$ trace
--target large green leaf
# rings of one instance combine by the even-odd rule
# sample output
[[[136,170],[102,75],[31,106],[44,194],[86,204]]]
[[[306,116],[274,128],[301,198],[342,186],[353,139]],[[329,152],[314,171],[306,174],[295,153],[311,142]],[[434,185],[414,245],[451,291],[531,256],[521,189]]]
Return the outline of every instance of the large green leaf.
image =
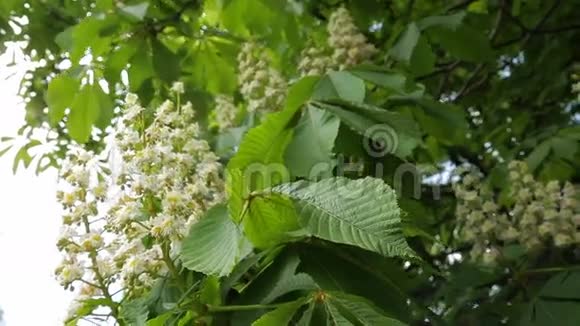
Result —
[[[120,307],[120,318],[130,325],[141,326],[145,326],[149,313],[148,306],[149,302],[148,298],[141,297],[133,300],[125,301]]]
[[[465,24],[454,30],[441,27],[435,27],[429,30],[428,34],[452,55],[459,59],[476,62],[485,61],[490,61],[493,57],[493,51],[488,38],[483,32]]]
[[[362,144],[367,154],[376,157],[381,157],[387,154],[391,153],[403,158],[411,154],[413,150],[420,142],[420,138],[421,134],[415,121],[411,118],[396,112],[389,111],[384,109],[361,103],[357,103],[344,101],[333,101],[329,103],[315,103],[318,105],[339,117],[346,125],[359,134],[365,137]]]
[[[111,37],[103,36],[103,31],[113,28],[115,23],[114,20],[101,17],[87,17],[72,28],[70,36],[71,40],[70,58],[73,64],[77,64],[82,57],[86,54],[87,49],[89,49],[92,56],[97,57],[105,52],[109,49],[111,42]]]
[[[300,223],[311,235],[330,241],[357,246],[387,256],[413,257],[414,253],[409,247],[403,235],[401,227],[400,210],[397,204],[395,191],[381,180],[367,177],[363,179],[353,180],[342,177],[325,179],[316,183],[301,181],[289,184],[284,184],[273,188],[271,192],[283,194],[293,199],[297,207]]]
[[[454,30],[458,28],[464,20],[466,13],[462,11],[455,14],[443,16],[431,16],[421,19],[417,24],[420,29],[427,29],[433,27],[445,27],[449,29]]]
[[[233,219],[239,222],[242,217],[244,203],[249,204],[244,219],[244,231],[250,240],[258,247],[268,246],[286,238],[285,233],[294,230],[297,226],[296,218],[290,202],[284,198],[274,198],[266,199],[262,197],[252,198],[248,197],[252,191],[264,189],[288,180],[289,174],[284,164],[284,153],[293,133],[291,123],[301,107],[311,96],[317,78],[304,78],[292,86],[289,92],[289,99],[284,110],[277,113],[270,114],[263,123],[249,131],[244,137],[237,153],[229,162],[227,168],[226,189],[229,199],[228,205]],[[284,208],[278,212],[276,205]]]
[[[101,97],[100,92],[102,92],[99,85],[85,85],[76,95],[71,105],[70,113],[68,116],[67,126],[70,137],[80,143],[85,143],[89,140],[91,133],[93,124],[97,121],[101,113],[100,111]]]
[[[315,92],[312,97],[315,100],[341,99],[357,102],[363,102],[365,95],[365,86],[363,80],[346,71],[332,71],[322,78],[316,86]]]
[[[168,83],[174,82],[179,78],[180,68],[180,57],[175,54],[163,44],[163,43],[156,39],[152,39],[151,43],[152,49],[152,62],[156,75],[164,81]]]
[[[334,142],[338,133],[340,121],[336,116],[312,106],[309,106],[304,112],[304,114],[295,129],[294,136],[287,148],[285,155],[285,161],[292,175],[311,179],[319,175],[329,175],[333,167],[332,161]],[[316,167],[319,167],[326,170],[321,171]]]
[[[395,45],[390,51],[390,55],[397,60],[408,63],[410,63],[412,57],[420,37],[421,33],[419,29],[415,23],[410,23],[400,37],[398,41]]]
[[[303,78],[291,87],[288,94],[288,100],[283,111],[268,115],[263,123],[252,129],[246,134],[241,143],[238,151],[228,164],[228,169],[245,169],[252,164],[262,164],[283,163],[284,159],[283,155],[287,145],[291,139],[293,131],[290,124],[297,112],[306,101],[310,98],[317,80],[316,78]]]
[[[290,248],[285,248],[275,257],[274,261],[258,274],[240,294],[234,301],[234,304],[246,305],[251,304],[269,304],[283,296],[301,290],[309,291],[314,289],[315,285],[310,278],[306,283],[306,275],[296,272],[301,261],[295,251]],[[259,311],[244,311],[236,312],[232,317],[232,325],[238,326],[249,325],[259,317],[263,313],[263,309]]]
[[[77,93],[80,87],[80,82],[75,78],[64,75],[59,75],[50,82],[46,94],[46,101],[48,105],[48,114],[49,122],[52,126],[56,126],[61,121],[65,114],[65,110],[72,105],[74,98],[73,94]]]
[[[528,306],[521,319],[520,325],[541,326],[558,325],[569,326],[576,325],[580,317],[580,272],[562,272],[549,279],[537,295]]]
[[[397,72],[384,70],[383,68],[377,67],[361,66],[354,69],[349,70],[352,74],[362,79],[372,83],[390,90],[398,94],[405,94],[405,85],[407,81],[406,76],[402,74]]]
[[[190,71],[193,79],[197,85],[204,86],[209,91],[217,93],[230,93],[235,90],[236,84],[235,57],[227,56],[220,52],[218,46],[232,46],[227,43],[219,43],[216,41],[208,40],[201,42],[184,63],[184,70]]]
[[[436,56],[433,51],[430,44],[425,36],[421,35],[419,39],[414,50],[412,55],[410,59],[410,68],[414,75],[422,75],[430,73],[433,69],[435,65],[436,60]]]
[[[330,292],[328,295],[327,304],[333,306],[334,309],[328,309],[333,314],[339,314],[349,321],[349,324],[356,325],[373,326],[377,325],[392,326],[403,326],[407,324],[395,319],[387,316],[369,301],[364,298],[339,292]]]
[[[299,247],[301,264],[300,270],[311,276],[319,287],[325,291],[341,291],[367,298],[390,315],[402,320],[408,320],[412,309],[406,304],[412,290],[422,279],[414,279],[411,274],[403,269],[402,265],[398,259],[384,257],[369,251],[353,247],[347,248],[343,245],[339,245],[317,242],[315,246],[305,244]]]
[[[235,265],[242,257],[242,248],[244,239],[239,229],[229,217],[227,209],[224,205],[217,205],[209,210],[203,218],[192,226],[189,234],[183,241],[181,252],[181,260],[184,266],[189,269],[211,275],[224,276],[229,274]]]
[[[264,315],[254,322],[251,326],[259,326],[288,325],[290,321],[298,309],[302,306],[307,302],[307,298],[301,298],[292,302],[286,303],[279,306],[274,310]]]
[[[148,8],[150,3],[146,2],[142,2],[132,5],[126,5],[119,7],[119,11],[123,14],[135,21],[140,21],[144,19],[147,13]]]
[[[249,199],[249,204],[247,212],[243,219],[244,233],[254,246],[261,248],[267,248],[272,247],[291,238],[291,233],[299,229],[299,224],[292,202],[283,196],[273,194],[269,196],[259,196]]]

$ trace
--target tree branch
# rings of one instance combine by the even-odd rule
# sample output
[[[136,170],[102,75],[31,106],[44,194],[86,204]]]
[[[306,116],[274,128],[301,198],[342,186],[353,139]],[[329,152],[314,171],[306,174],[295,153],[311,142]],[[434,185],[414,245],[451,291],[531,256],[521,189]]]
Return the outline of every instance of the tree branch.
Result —
[[[518,25],[524,32],[519,36],[496,45],[491,46],[497,49],[517,43],[521,41],[522,43],[522,49],[532,36],[537,34],[541,34],[543,33],[541,29],[543,25],[561,4],[561,0],[556,0],[553,5],[549,8],[547,12],[533,28],[528,28],[522,23],[518,21],[515,17],[511,17],[512,20],[517,21],[516,25]],[[574,29],[579,26],[575,25],[571,25]]]

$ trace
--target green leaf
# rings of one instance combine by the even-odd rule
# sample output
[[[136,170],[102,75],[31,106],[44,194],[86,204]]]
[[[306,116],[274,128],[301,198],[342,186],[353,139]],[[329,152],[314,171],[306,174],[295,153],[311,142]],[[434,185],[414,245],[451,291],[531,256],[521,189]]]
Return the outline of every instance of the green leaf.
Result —
[[[156,39],[152,39],[152,59],[153,67],[156,73],[161,79],[167,83],[175,82],[179,77],[180,71],[180,59],[177,55],[172,52],[162,43]]]
[[[308,76],[301,79],[290,87],[288,93],[284,110],[293,111],[297,110],[309,100],[312,96],[320,80],[320,78],[316,76]]]
[[[129,87],[131,92],[137,92],[141,87],[145,81],[155,75],[155,72],[153,66],[151,52],[151,48],[149,44],[146,40],[142,40],[140,45],[136,46],[138,55],[134,55],[130,61],[130,66],[128,70]]]
[[[256,248],[268,248],[287,241],[291,238],[291,232],[297,231],[299,227],[298,219],[291,201],[279,195],[274,194],[269,196],[259,196],[251,198],[247,214],[243,219],[244,233]]]
[[[138,4],[132,5],[128,5],[119,7],[119,11],[124,14],[136,21],[140,21],[144,19],[147,13],[148,8],[149,6],[149,2],[143,2]]]
[[[179,320],[177,324],[177,326],[184,326],[189,325],[192,320],[194,319],[194,312],[190,311],[186,311],[188,312],[181,318]]]
[[[522,326],[549,326],[553,325],[564,326],[576,326],[580,317],[580,303],[573,301],[559,301],[539,300],[534,302],[534,304],[529,306],[529,310],[525,312],[520,324]]]
[[[202,43],[193,51],[191,56],[184,61],[183,66],[184,70],[190,72],[195,83],[201,87],[205,86],[208,91],[216,93],[232,93],[235,89],[237,85],[237,79],[235,65],[235,56],[225,56],[219,49],[219,47],[233,47],[233,45],[207,41]]]
[[[173,312],[167,312],[147,321],[146,326],[165,326],[168,320],[173,316]]]
[[[367,81],[390,90],[398,94],[405,94],[405,85],[407,81],[407,77],[402,74],[394,72],[373,70],[369,69],[369,70],[362,69],[365,67],[359,67],[353,70],[349,70],[352,74]]]
[[[336,309],[330,309],[334,314],[338,313],[354,325],[375,326],[375,325],[394,326],[402,326],[408,325],[398,320],[387,316],[369,301],[364,298],[339,292],[332,292],[328,293],[329,298],[327,302]]]
[[[313,284],[304,284],[302,287],[296,286],[299,282],[292,282],[293,279],[302,278],[301,274],[297,274],[297,269],[300,263],[298,255],[290,248],[284,248],[275,258],[275,259],[264,268],[259,273],[239,295],[235,300],[234,304],[244,305],[253,304],[268,304],[282,296],[298,290],[309,290],[313,288]],[[258,311],[242,311],[235,313],[232,317],[233,325],[249,325],[259,318],[263,311]]]
[[[299,107],[275,113],[268,115],[263,123],[247,132],[241,143],[238,151],[228,164],[228,169],[244,169],[253,164],[260,164],[265,165],[278,163],[282,164],[284,152],[287,145],[290,141],[292,136],[292,127],[289,125],[296,113]]]
[[[139,41],[135,38],[131,38],[131,39],[118,45],[111,53],[107,58],[105,68],[103,73],[105,77],[110,84],[110,89],[114,89],[114,85],[120,80],[121,76],[121,72],[126,68],[128,64],[130,59],[132,58],[139,48]]]
[[[342,106],[345,110],[355,112],[376,122],[377,123],[385,123],[390,125],[395,130],[400,133],[408,134],[413,136],[420,137],[421,133],[417,124],[411,117],[398,112],[396,112],[368,104],[345,101],[333,101],[328,104],[336,104]]]
[[[528,306],[521,319],[521,325],[541,326],[548,325],[558,325],[571,326],[576,325],[580,317],[580,304],[578,301],[580,298],[580,272],[563,272],[557,274],[548,280],[544,286]]]
[[[407,320],[411,314],[410,308],[406,303],[413,288],[413,276],[403,269],[402,265],[398,259],[386,258],[377,254],[357,248],[351,248],[330,244],[323,245],[302,245],[300,249],[301,271],[311,276],[319,287],[325,291],[340,291],[364,297],[371,301],[389,314],[401,320]]]
[[[434,136],[440,141],[446,143],[460,143],[465,137],[468,126],[464,110],[457,106],[448,103],[444,103],[427,98],[422,98],[418,99],[408,97],[402,100],[403,103],[412,104],[414,115],[422,129],[429,134]],[[398,99],[394,99],[393,102],[399,101]]]
[[[10,145],[5,148],[1,150],[0,151],[0,157],[1,157],[7,153],[13,146],[14,145]]]
[[[20,148],[17,152],[14,158],[12,169],[13,173],[17,173],[16,172],[21,161],[24,167],[24,168],[28,168],[33,160],[33,156],[30,155],[28,150],[41,144],[41,142],[33,139],[28,143]],[[10,147],[4,150],[6,151],[10,149]]]
[[[91,55],[97,57],[105,52],[110,48],[111,38],[102,36],[101,33],[103,30],[111,28],[115,21],[104,19],[100,19],[93,17],[87,17],[74,27],[71,32],[71,40],[72,38],[70,56],[72,63],[76,65],[85,54],[86,50],[90,48]]]
[[[199,299],[201,303],[210,305],[214,306],[218,306],[222,304],[220,284],[220,279],[215,276],[208,276],[203,280],[199,294]]]
[[[578,149],[578,141],[571,138],[555,137],[551,139],[551,146],[556,156],[562,158],[566,159],[570,161],[574,161],[576,153]]]
[[[392,57],[397,60],[403,62],[410,63],[415,49],[419,40],[421,33],[418,27],[415,23],[410,23],[402,34],[402,35],[397,42],[389,52]]]
[[[293,317],[297,310],[307,302],[307,298],[300,298],[295,301],[283,304],[279,306],[274,310],[264,315],[254,322],[251,326],[257,326],[288,325]]]
[[[393,112],[385,109],[366,104],[343,101],[333,101],[329,103],[320,103],[320,107],[331,112],[337,116],[354,131],[365,137],[361,143],[368,154],[374,157],[384,156],[391,153],[403,158],[411,154],[413,150],[420,142],[420,138],[421,134],[414,120],[397,112]],[[378,147],[371,147],[373,144],[381,145]]]
[[[433,27],[444,27],[453,30],[457,29],[462,23],[466,15],[466,13],[462,11],[455,14],[442,16],[430,16],[422,19],[417,23],[418,27],[422,30],[427,29]]]
[[[94,87],[94,91],[96,92],[98,100],[99,110],[99,116],[95,122],[95,126],[103,130],[107,128],[110,124],[114,116],[114,106],[113,102],[109,96],[109,95],[104,92],[100,87]]]
[[[537,146],[535,148],[528,156],[526,159],[526,162],[529,168],[532,172],[536,170],[542,163],[546,158],[550,152],[551,148],[551,144],[550,140],[545,140]]]
[[[562,272],[555,275],[551,278],[546,283],[538,295],[545,297],[565,299],[580,299],[580,272]]]
[[[404,238],[401,227],[400,210],[397,204],[395,192],[381,180],[368,177],[364,179],[354,180],[341,177],[325,179],[316,183],[301,181],[289,184],[284,184],[273,188],[271,192],[283,194],[294,200],[297,207],[300,223],[309,233],[319,238],[334,242],[352,245],[378,253],[388,257],[392,256],[411,257],[415,256]]]
[[[77,79],[63,75],[59,75],[50,82],[46,94],[46,101],[48,105],[48,113],[49,123],[54,127],[62,120],[65,115],[65,110],[72,105],[74,98],[73,94],[77,93],[80,87],[80,83]]]
[[[149,314],[148,303],[148,298],[140,298],[124,302],[120,308],[120,318],[130,325],[139,326],[145,326]]]
[[[436,61],[436,57],[426,37],[421,36],[418,41],[414,51],[410,59],[410,68],[415,76],[422,75],[430,73],[433,69]]]
[[[317,100],[343,99],[355,102],[363,102],[365,97],[365,88],[364,81],[350,73],[345,71],[332,71],[322,78],[316,86],[312,99]]]
[[[191,227],[189,235],[183,241],[181,252],[181,259],[183,266],[189,269],[210,275],[225,276],[231,272],[237,262],[242,258],[241,248],[244,240],[239,229],[229,217],[227,209],[224,205],[218,205],[211,208],[202,219]]]
[[[100,86],[96,85],[85,85],[76,95],[71,105],[70,113],[68,117],[67,126],[68,132],[72,139],[80,143],[86,143],[90,138],[92,127],[99,117],[101,113],[100,108],[101,95],[99,93]]]
[[[331,173],[333,166],[331,159],[333,155],[334,142],[338,133],[340,121],[337,117],[325,111],[309,106],[304,112],[304,114],[295,129],[293,138],[287,148],[285,155],[287,165],[293,175],[297,176],[310,178],[321,172],[325,175]],[[318,166],[327,170],[325,171],[316,171],[312,169]]]
[[[477,0],[469,5],[467,9],[470,12],[482,14],[484,14],[488,13],[488,1],[486,0]]]
[[[284,165],[284,155],[286,147],[291,140],[293,132],[291,123],[304,102],[308,100],[317,79],[313,78],[304,78],[292,86],[289,92],[289,99],[284,110],[280,112],[269,114],[263,123],[252,129],[245,135],[235,156],[228,162],[226,177],[226,190],[229,199],[228,206],[233,219],[238,222],[241,217],[242,206],[250,193],[255,190],[260,190],[289,180],[289,174],[287,169]],[[272,206],[259,200],[251,213],[253,217],[247,223],[252,223],[273,214],[275,218],[272,222],[274,226],[281,226],[287,224],[280,222],[286,218],[278,216],[268,207]],[[257,238],[250,237],[252,242],[267,243],[276,239],[279,233],[275,232],[270,239],[261,239],[271,237],[265,234],[261,235],[258,229]],[[289,225],[293,225],[295,217],[289,217]],[[266,218],[264,222],[269,222]]]
[[[482,31],[466,25],[462,25],[461,27],[454,30],[440,27],[436,27],[429,30],[429,35],[453,56],[459,59],[475,62],[480,62],[492,60],[494,57],[490,42],[486,34]]]

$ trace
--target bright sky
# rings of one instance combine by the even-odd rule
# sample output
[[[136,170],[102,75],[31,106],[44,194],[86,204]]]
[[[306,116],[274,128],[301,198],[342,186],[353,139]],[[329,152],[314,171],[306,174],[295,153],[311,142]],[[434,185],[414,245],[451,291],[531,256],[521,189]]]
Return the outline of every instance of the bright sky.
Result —
[[[49,170],[39,176],[35,175],[33,170],[20,170],[16,175],[12,175],[12,160],[15,153],[12,151],[0,158],[0,306],[4,312],[5,326],[54,325],[62,325],[62,319],[66,313],[72,295],[61,288],[54,278],[53,271],[61,259],[55,245],[60,226],[60,210],[55,198],[57,176],[56,169]],[[12,136],[23,123],[24,111],[21,101],[16,95],[23,68],[23,63],[14,68],[6,68],[5,64],[10,58],[4,54],[0,59],[0,136]],[[5,147],[0,142],[0,150]],[[5,79],[15,73],[14,77]]]

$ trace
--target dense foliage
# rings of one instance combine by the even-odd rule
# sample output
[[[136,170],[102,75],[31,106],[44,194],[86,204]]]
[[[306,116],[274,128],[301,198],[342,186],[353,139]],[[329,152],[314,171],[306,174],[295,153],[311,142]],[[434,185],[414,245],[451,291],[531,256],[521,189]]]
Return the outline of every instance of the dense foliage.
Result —
[[[541,0],[393,1],[142,0],[128,1],[100,0],[3,0],[0,4],[0,38],[3,50],[21,53],[36,65],[22,80],[21,94],[26,103],[26,123],[18,134],[28,142],[16,149],[14,167],[35,165],[38,172],[57,166],[62,175],[63,233],[57,244],[64,257],[55,274],[63,286],[79,294],[69,312],[68,325],[114,322],[121,325],[577,325],[580,320],[580,262],[579,147],[580,1]],[[17,141],[7,136],[0,154],[8,152]],[[36,130],[49,130],[41,140]]]

